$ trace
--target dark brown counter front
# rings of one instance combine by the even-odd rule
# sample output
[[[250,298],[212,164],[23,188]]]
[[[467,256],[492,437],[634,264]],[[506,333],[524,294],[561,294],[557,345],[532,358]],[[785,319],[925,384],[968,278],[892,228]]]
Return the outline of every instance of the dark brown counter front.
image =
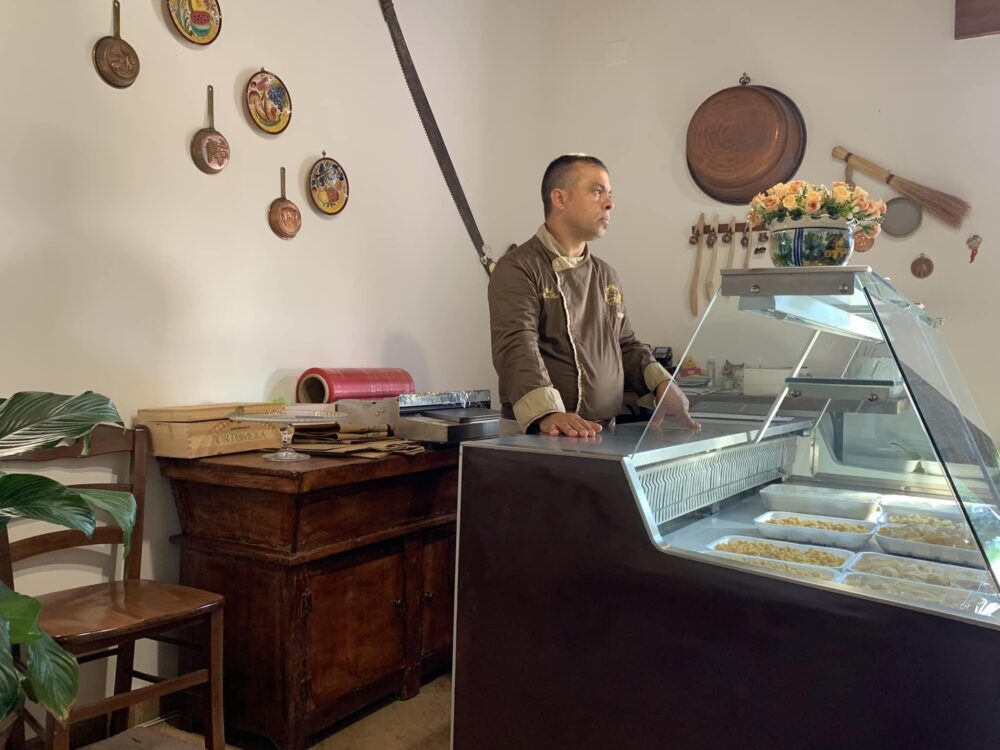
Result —
[[[309,736],[370,703],[395,692],[405,699],[416,694],[423,678],[450,665],[454,572],[458,450],[445,449],[383,459],[315,458],[286,465],[264,460],[259,452],[192,460],[160,459],[162,473],[171,480],[183,533],[171,539],[181,547],[181,583],[222,593],[226,599],[225,650],[226,725],[268,737],[281,749],[301,750]]]

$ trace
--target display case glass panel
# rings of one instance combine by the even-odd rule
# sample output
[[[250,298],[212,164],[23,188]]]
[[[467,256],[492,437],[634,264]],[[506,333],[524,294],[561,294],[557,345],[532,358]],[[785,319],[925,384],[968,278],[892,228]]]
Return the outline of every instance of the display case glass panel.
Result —
[[[716,382],[688,388],[701,431],[692,431],[670,417],[667,401],[661,403],[623,464],[652,541],[666,551],[861,596],[1000,625],[1000,605],[996,585],[1000,564],[999,474],[997,450],[941,335],[940,322],[867,267],[723,271],[723,282],[680,363],[690,354],[700,363],[742,359],[742,391],[730,364]],[[754,355],[779,368],[754,368]]]

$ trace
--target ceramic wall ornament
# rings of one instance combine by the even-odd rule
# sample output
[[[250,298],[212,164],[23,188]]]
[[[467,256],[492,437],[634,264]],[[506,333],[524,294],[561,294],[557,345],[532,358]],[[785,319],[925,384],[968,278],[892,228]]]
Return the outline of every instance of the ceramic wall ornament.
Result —
[[[222,22],[221,9],[218,0],[165,0],[168,13],[176,29],[184,39],[198,45],[209,45],[220,35]]]
[[[969,262],[970,264],[975,261],[978,254],[982,239],[979,235],[971,235],[966,242],[967,247],[970,251],[970,257]]]
[[[253,75],[248,81],[245,92],[245,100],[251,120],[263,131],[272,134],[282,133],[288,126],[292,115],[292,104],[290,95],[285,85],[278,76],[262,68],[259,72]]]
[[[329,215],[338,214],[346,205],[349,195],[349,185],[346,173],[341,165],[335,160],[326,156],[326,152],[322,151],[322,157],[314,163],[309,172],[308,185],[308,192],[316,208],[323,213]]]

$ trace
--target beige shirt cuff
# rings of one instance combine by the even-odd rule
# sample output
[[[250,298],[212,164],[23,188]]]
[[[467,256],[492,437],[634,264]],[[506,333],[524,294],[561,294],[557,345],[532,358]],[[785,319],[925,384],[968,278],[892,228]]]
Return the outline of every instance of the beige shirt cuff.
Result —
[[[560,393],[552,387],[539,387],[528,393],[513,405],[513,410],[519,426],[526,432],[532,423],[550,413],[566,412]]]
[[[643,374],[645,383],[650,392],[654,392],[657,387],[662,383],[671,379],[671,375],[662,365],[657,362],[651,362],[644,370]]]

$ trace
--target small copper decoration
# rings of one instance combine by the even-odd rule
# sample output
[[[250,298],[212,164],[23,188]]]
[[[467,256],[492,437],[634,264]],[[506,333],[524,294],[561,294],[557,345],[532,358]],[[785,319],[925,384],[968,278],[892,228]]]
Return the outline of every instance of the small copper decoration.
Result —
[[[104,81],[115,88],[127,88],[134,83],[139,73],[140,65],[138,56],[134,49],[120,37],[120,7],[119,0],[113,0],[113,36],[105,36],[98,41],[93,50],[93,58],[96,70]]]
[[[969,262],[970,264],[974,262],[978,254],[982,239],[979,235],[973,235],[967,239],[966,244],[970,251],[970,258]]]
[[[911,263],[911,271],[916,278],[923,279],[928,277],[934,272],[934,262],[923,254],[922,254]]]
[[[873,246],[875,242],[874,238],[867,235],[862,229],[853,234],[854,244],[854,250],[861,253],[869,251]]]

